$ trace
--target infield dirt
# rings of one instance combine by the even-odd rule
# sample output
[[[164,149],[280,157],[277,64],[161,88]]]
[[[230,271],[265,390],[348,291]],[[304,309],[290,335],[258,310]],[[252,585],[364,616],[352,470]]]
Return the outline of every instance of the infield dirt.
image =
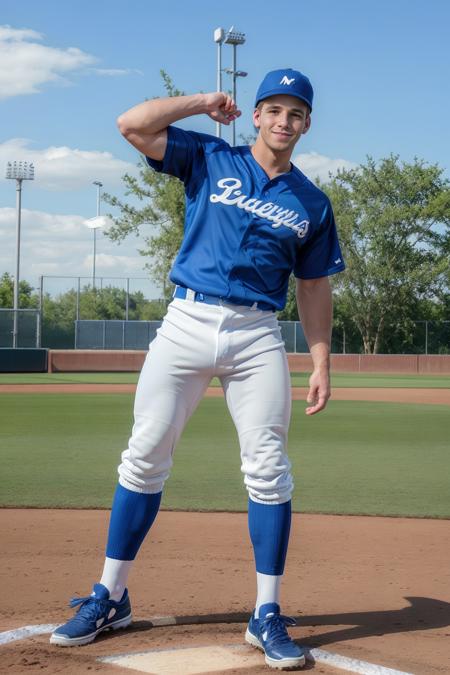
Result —
[[[450,405],[450,389],[434,388],[352,388],[333,388],[332,395],[333,400],[356,400],[379,401],[442,405]],[[50,384],[0,384],[0,393],[70,393],[74,394],[93,393],[134,393],[136,389],[136,384],[80,384],[76,383],[66,384],[48,383]],[[292,400],[306,400],[307,389],[302,387],[292,387]],[[205,396],[216,397],[224,396],[221,387],[209,387]]]
[[[299,626],[291,630],[294,638],[310,646],[419,675],[448,674],[450,659],[450,607],[448,555],[450,548],[449,521],[390,518],[305,515],[295,514],[293,520],[293,529],[282,596],[283,612],[297,617]],[[49,645],[47,635],[6,644],[0,648],[2,671],[15,674],[42,672],[80,675],[87,672],[118,673],[133,672],[97,662],[96,657],[161,648],[217,644],[240,644],[254,599],[253,564],[245,514],[161,512],[136,562],[129,584],[135,622],[129,629],[100,637],[91,645],[80,648],[64,649]],[[2,536],[0,630],[4,631],[31,624],[61,623],[72,615],[66,604],[72,595],[87,595],[100,574],[109,515],[107,511],[0,510]],[[231,623],[178,626],[158,628],[150,626],[152,616],[207,617],[207,621],[225,613]],[[258,675],[269,672],[261,659],[261,668],[240,669],[234,673]],[[313,670],[318,673],[334,672],[318,663]]]

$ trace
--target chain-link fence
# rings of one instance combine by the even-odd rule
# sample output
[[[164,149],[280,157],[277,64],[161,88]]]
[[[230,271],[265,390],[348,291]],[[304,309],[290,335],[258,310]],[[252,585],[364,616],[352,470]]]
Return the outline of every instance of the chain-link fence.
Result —
[[[40,313],[38,309],[0,309],[0,348],[12,348],[14,336],[14,317],[16,311],[17,313],[17,347],[22,348],[36,348],[40,347]]]
[[[161,325],[162,321],[85,321],[81,320],[75,322],[75,349],[128,349],[132,350],[147,349],[149,344],[154,339],[157,330]],[[288,352],[307,352],[308,348],[300,322],[280,321],[281,334]]]
[[[450,320],[439,321],[431,320],[416,320],[406,324],[393,324],[386,327],[378,347],[378,353],[395,354],[422,354],[426,355],[437,354],[450,354]],[[332,341],[332,353],[354,354],[364,353],[363,341],[355,326],[345,326],[341,324],[333,326]]]
[[[128,335],[133,333],[131,326],[123,337],[122,321],[128,321],[133,324],[154,320],[160,320],[165,313],[167,302],[160,299],[160,294],[148,277],[97,277],[94,285],[89,277],[75,277],[43,276],[40,285],[40,305],[42,309],[42,345],[49,348],[66,349],[79,348],[77,321],[97,322],[102,321],[110,322],[109,326],[101,330],[97,327],[86,327],[87,331],[85,335],[87,343],[97,345],[91,348],[103,348],[101,344],[116,344],[120,346],[106,348],[128,348],[120,345],[129,343]],[[140,332],[136,344],[143,344]],[[137,327],[133,330],[143,331]],[[103,340],[103,330],[106,336]]]
[[[160,293],[148,277],[97,277],[94,286],[91,277],[76,277],[44,276],[40,280],[39,309],[19,309],[17,347],[42,347],[54,349],[90,348],[95,349],[147,349],[166,311],[169,300],[160,298]],[[421,354],[450,354],[450,321],[415,320],[406,325],[402,324],[387,327],[378,346],[378,353]],[[337,318],[332,335],[332,352],[337,354],[364,353],[362,338],[353,322],[343,322]],[[280,321],[281,331],[288,352],[307,352],[308,348],[301,325],[298,321]],[[13,347],[14,309],[2,309],[0,313],[0,347]]]
[[[83,320],[75,322],[75,349],[125,350],[144,350],[148,349],[149,343],[155,338],[157,329],[161,326],[162,321],[119,321],[115,320],[105,321],[84,321]]]

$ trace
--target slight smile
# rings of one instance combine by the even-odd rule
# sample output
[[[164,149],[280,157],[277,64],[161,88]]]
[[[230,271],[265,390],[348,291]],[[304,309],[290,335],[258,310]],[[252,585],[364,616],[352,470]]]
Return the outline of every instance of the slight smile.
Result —
[[[289,138],[293,135],[285,132],[271,132],[274,134],[282,138]]]

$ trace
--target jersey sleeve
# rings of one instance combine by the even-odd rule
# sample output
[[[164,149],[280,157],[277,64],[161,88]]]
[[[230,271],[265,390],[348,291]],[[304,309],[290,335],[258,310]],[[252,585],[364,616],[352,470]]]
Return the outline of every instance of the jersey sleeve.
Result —
[[[331,204],[327,201],[319,227],[310,239],[299,250],[294,270],[295,277],[302,279],[308,279],[319,278],[325,276],[329,276],[344,270],[345,266],[338,239],[335,221],[332,209]]]
[[[167,145],[165,154],[162,161],[155,160],[147,156],[145,158],[148,165],[156,171],[168,174],[177,177],[187,185],[191,182],[193,176],[198,176],[205,162],[205,152],[219,140],[212,136],[191,131],[187,131],[170,125],[167,129]]]

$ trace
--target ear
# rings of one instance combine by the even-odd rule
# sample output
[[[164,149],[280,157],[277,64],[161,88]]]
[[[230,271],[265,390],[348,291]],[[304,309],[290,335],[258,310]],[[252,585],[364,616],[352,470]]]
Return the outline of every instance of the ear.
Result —
[[[253,122],[254,126],[258,129],[260,128],[260,118],[261,112],[259,108],[255,108],[253,112]]]
[[[311,124],[311,115],[308,113],[307,117],[306,117],[304,130],[302,131],[302,135],[307,133],[310,128]]]

